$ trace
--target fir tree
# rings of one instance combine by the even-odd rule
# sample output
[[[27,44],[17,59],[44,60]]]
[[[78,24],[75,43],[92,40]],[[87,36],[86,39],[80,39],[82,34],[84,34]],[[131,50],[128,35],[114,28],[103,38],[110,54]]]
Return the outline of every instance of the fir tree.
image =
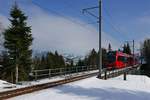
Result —
[[[89,55],[88,60],[89,65],[93,65],[93,66],[97,65],[97,53],[94,48],[93,48]]]
[[[111,48],[111,44],[109,43],[108,47],[108,51],[109,51],[113,50]]]
[[[77,63],[77,66],[85,66],[84,61],[84,60],[79,59]]]
[[[124,43],[123,49],[123,53],[130,54],[131,54],[131,51],[129,43],[125,44]]]
[[[11,66],[6,66],[8,67],[8,71],[7,69],[6,72],[7,77],[11,77],[9,74],[9,70],[12,70],[10,71],[14,72],[12,77],[13,77],[14,78],[16,83],[19,81],[17,80],[26,80],[28,79],[28,75],[30,71],[31,60],[32,52],[31,47],[30,47],[32,43],[33,37],[32,39],[31,31],[31,27],[27,26],[27,21],[26,23],[27,17],[23,12],[19,9],[16,3],[15,4],[12,8],[10,12],[11,19],[10,17],[9,21],[10,19],[11,24],[8,29],[7,29],[3,32],[4,36],[4,46],[6,49],[8,53],[9,62]],[[9,79],[8,81],[10,81]]]
[[[148,65],[148,69],[150,70],[150,39],[146,39],[143,44],[141,49],[142,55],[145,59],[145,60]]]
[[[126,44],[124,44],[123,49],[123,53],[126,53],[127,52],[127,48]]]
[[[128,42],[126,47],[127,51],[126,53],[128,54],[131,54],[131,51],[129,43]]]

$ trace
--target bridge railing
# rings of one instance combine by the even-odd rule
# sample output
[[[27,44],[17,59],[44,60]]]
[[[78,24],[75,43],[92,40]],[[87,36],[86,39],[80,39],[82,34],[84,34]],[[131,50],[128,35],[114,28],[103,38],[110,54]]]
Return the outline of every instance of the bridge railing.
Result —
[[[33,70],[30,76],[36,80],[42,78],[50,78],[58,76],[63,76],[75,73],[85,72],[95,70],[99,69],[98,68],[97,66],[76,66],[72,67],[68,67],[62,68],[49,69],[37,70]]]
[[[130,74],[135,73],[135,71],[139,69],[141,65],[139,64],[136,65],[127,67],[121,69],[111,70],[106,69],[108,68],[103,69],[103,77],[101,78],[105,79],[114,77],[118,76],[122,74],[124,74],[124,81],[126,78],[126,74]]]

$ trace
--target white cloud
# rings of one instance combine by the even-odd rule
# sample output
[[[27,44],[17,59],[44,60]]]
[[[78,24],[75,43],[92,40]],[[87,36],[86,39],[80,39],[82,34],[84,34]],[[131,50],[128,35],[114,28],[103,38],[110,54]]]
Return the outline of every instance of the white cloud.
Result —
[[[9,25],[9,21],[8,20],[6,16],[5,18],[5,16],[0,14],[0,51],[4,49],[3,46],[3,37],[2,32],[4,31],[4,27],[5,28]]]
[[[146,16],[141,16],[137,18],[137,22],[141,24],[150,24],[150,15],[144,15]]]
[[[8,24],[9,26],[9,21],[7,17],[1,14],[0,15],[0,22],[2,25],[2,29],[5,28],[7,28]]]

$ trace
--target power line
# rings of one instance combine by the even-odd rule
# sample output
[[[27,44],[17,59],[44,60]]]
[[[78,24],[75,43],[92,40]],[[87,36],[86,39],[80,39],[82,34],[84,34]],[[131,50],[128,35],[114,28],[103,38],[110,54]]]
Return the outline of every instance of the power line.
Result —
[[[122,32],[118,26],[119,25],[114,24],[113,19],[111,15],[108,10],[104,7],[105,8],[103,8],[105,12],[109,18],[110,21],[108,21],[114,30],[119,33],[125,33],[123,32]]]
[[[86,9],[83,9],[83,14],[85,12],[94,17],[98,19],[100,18],[94,14],[90,12]]]
[[[47,11],[48,12],[50,12],[63,18],[77,24],[84,28],[88,28],[86,27],[87,25],[85,24],[93,24],[93,22],[91,22],[83,24],[77,21],[72,19],[72,18],[65,16],[62,14],[55,11],[54,10],[43,7],[41,7],[41,5],[33,1],[31,1],[31,2],[40,8]],[[89,29],[88,31],[90,31]]]
[[[63,2],[64,5],[67,7],[69,7],[69,9],[72,9],[73,11],[79,12],[80,11],[72,7],[75,5],[71,3],[69,1],[66,2],[65,0]],[[97,22],[91,22],[91,21],[89,21],[90,20],[90,18],[87,18],[88,21],[90,22],[88,22],[86,24],[97,24]],[[94,8],[98,8],[98,6],[95,6]],[[99,18],[96,15],[95,17]],[[82,12],[83,13],[83,11]],[[85,1],[84,1],[85,2]],[[85,3],[86,4],[86,3]]]
[[[69,7],[69,9],[76,10],[78,12],[80,11],[76,9],[73,9],[72,5],[73,7],[73,5],[65,1],[63,1],[65,6],[66,4],[67,6],[65,7]],[[94,21],[90,22],[90,21],[85,24],[97,24],[98,22],[99,21]],[[92,15],[97,18],[99,17],[97,15],[96,17],[93,13]],[[94,6],[96,7],[92,7],[94,8],[98,8],[98,6]],[[82,13],[84,13],[83,10],[84,10],[83,8]],[[88,13],[90,13],[89,11]]]
[[[118,33],[122,33],[109,21],[105,19],[107,18],[104,19],[103,17],[103,21],[104,21],[110,25],[111,25],[112,29]]]

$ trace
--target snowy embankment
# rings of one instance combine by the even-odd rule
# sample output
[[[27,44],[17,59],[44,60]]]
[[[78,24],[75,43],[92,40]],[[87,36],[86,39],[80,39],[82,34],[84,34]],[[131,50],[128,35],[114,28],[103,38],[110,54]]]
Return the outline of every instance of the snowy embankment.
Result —
[[[121,76],[107,80],[101,80],[94,77],[82,80],[67,84],[53,88],[51,88],[36,92],[9,99],[12,100],[150,100],[150,78],[149,78],[146,76],[131,75],[127,75],[127,81],[125,81],[123,80],[123,76]]]
[[[12,84],[2,80],[0,80],[0,90],[5,90],[3,89],[8,90],[10,89],[8,88],[15,88],[17,86],[14,84]]]

